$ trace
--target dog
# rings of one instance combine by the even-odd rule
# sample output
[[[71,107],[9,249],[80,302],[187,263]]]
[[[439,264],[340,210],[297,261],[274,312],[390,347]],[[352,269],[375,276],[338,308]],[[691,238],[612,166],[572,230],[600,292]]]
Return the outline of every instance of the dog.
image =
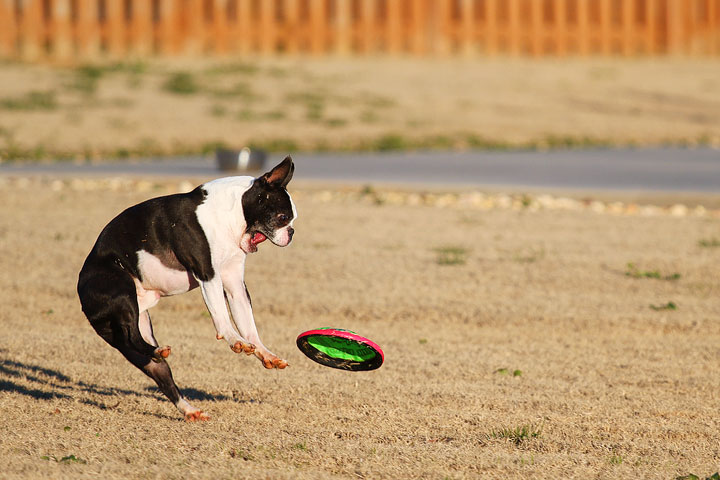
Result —
[[[286,188],[294,172],[293,160],[289,156],[261,177],[241,176],[221,178],[201,185],[189,192],[154,198],[128,208],[112,220],[100,233],[79,274],[77,289],[83,312],[96,332],[135,366],[155,381],[162,392],[189,421],[210,419],[203,411],[194,407],[183,397],[173,379],[171,370],[166,360],[172,349],[168,346],[160,346],[154,336],[149,311],[162,297],[184,293],[199,286],[219,339],[224,339],[235,353],[255,354],[267,369],[284,369],[289,364],[268,350],[260,340],[254,319],[250,296],[244,281],[244,268],[247,255],[256,252],[260,243],[267,239],[282,248],[290,243],[294,233],[293,224],[297,217],[296,208]]]

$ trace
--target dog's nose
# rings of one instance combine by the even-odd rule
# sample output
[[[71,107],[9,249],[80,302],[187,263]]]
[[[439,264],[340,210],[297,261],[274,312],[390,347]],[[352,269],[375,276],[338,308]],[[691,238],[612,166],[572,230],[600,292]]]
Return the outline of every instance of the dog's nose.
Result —
[[[294,233],[294,229],[291,227],[289,227],[288,230],[288,238],[289,242],[291,240]]]

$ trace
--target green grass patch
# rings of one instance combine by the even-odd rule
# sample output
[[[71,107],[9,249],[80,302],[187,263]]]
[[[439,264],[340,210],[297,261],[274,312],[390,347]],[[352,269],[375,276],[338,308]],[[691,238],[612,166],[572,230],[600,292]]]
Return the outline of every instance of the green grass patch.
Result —
[[[506,368],[500,368],[495,371],[496,374],[503,375],[512,375],[513,377],[517,377],[522,376],[523,372],[521,370],[517,369],[511,371],[510,369]]]
[[[210,89],[209,92],[216,98],[238,98],[248,102],[260,98],[252,89],[249,83],[242,81],[235,83],[232,87],[226,88],[218,88]]]
[[[542,435],[542,425],[530,424],[527,424],[515,427],[503,427],[490,431],[487,435],[487,439],[505,439],[510,441],[517,446],[518,446],[531,439],[538,438]]]
[[[204,73],[211,75],[247,75],[245,76],[255,75],[260,69],[256,66],[248,63],[240,62],[232,63],[213,66],[205,70]]]
[[[195,77],[190,72],[175,72],[168,76],[162,85],[162,89],[167,92],[178,95],[191,95],[199,92],[200,88]]]
[[[452,265],[462,265],[466,264],[469,252],[467,248],[456,246],[443,246],[434,249],[437,255],[436,258],[436,263],[443,266]]]
[[[58,459],[55,455],[46,456],[41,456],[40,458],[47,461],[54,461],[58,463],[68,463],[66,464],[72,463],[87,464],[87,461],[74,455],[70,455],[62,457]]]
[[[702,247],[703,248],[716,248],[720,247],[720,239],[714,237],[712,238],[706,239],[702,239],[698,241],[698,246]]]
[[[652,304],[651,303],[650,308],[655,311],[673,311],[677,310],[677,306],[674,302],[670,301],[665,304],[657,305]]]
[[[672,281],[678,280],[681,278],[681,274],[677,273],[677,272],[670,274],[665,275],[660,273],[660,271],[656,270],[640,270],[634,263],[630,262],[627,265],[627,269],[625,275],[635,279],[645,278],[658,279]]]
[[[0,109],[19,111],[49,111],[58,109],[55,90],[33,90],[17,97],[8,97],[0,99]]]
[[[704,477],[700,477],[696,475],[691,473],[687,475],[681,476],[676,477],[676,480],[720,480],[720,472],[716,472],[716,473],[710,476]]]
[[[513,254],[513,258],[514,262],[530,264],[528,263],[534,263],[545,258],[545,248],[530,248],[530,249],[519,251]]]

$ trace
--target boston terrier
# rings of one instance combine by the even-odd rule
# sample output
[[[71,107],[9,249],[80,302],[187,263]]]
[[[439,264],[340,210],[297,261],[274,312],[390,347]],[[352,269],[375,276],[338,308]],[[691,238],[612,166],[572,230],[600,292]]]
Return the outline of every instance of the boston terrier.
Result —
[[[284,369],[288,363],[268,350],[260,340],[253,316],[250,297],[244,281],[245,256],[257,250],[259,244],[267,239],[279,246],[287,246],[293,238],[293,223],[297,217],[296,208],[286,188],[293,175],[294,165],[289,155],[269,172],[257,178],[242,176],[222,178],[201,185],[190,192],[151,199],[124,210],[103,229],[80,272],[77,288],[83,311],[97,333],[134,365],[154,380],[167,398],[172,401],[188,421],[207,420],[209,416],[193,406],[183,397],[174,381],[166,359],[171,353],[170,346],[159,346],[154,336],[149,311],[162,297],[183,293],[199,286],[219,339],[225,339],[235,353],[255,354],[267,369]]]

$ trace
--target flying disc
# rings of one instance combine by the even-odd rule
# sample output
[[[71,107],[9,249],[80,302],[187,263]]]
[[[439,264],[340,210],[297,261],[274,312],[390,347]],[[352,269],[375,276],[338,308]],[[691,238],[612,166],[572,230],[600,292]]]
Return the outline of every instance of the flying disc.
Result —
[[[297,338],[297,346],[307,357],[316,362],[329,367],[353,371],[364,371],[378,369],[384,361],[384,355],[382,349],[372,341],[353,332],[348,330],[327,327],[301,333]]]

